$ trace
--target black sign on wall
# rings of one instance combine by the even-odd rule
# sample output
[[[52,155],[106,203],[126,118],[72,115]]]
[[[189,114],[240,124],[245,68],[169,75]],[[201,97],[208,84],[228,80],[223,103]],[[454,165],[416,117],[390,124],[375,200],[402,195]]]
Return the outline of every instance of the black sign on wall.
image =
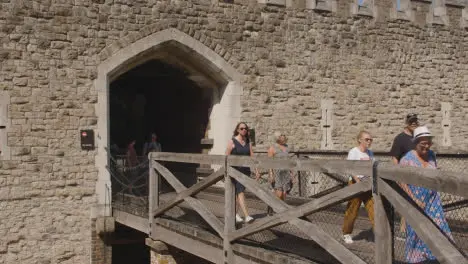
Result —
[[[80,131],[81,145],[81,149],[84,150],[94,150],[95,146],[94,141],[94,131],[92,130],[82,130]]]

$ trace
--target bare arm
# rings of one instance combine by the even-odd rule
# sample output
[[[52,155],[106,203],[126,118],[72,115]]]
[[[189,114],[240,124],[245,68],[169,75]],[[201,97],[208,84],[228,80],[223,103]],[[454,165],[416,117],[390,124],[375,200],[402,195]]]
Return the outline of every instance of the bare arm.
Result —
[[[392,157],[392,160],[393,164],[398,165],[399,163],[398,159],[396,157]]]
[[[232,140],[229,140],[228,144],[227,145],[226,155],[230,155],[234,146],[234,144]]]

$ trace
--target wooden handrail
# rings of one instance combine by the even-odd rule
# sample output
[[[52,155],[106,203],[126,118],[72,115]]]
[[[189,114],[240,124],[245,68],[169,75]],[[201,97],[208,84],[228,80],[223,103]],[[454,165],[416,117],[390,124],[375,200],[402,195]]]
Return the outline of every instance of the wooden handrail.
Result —
[[[342,175],[343,179],[350,175],[372,175],[372,163],[368,161],[328,160],[299,159],[295,158],[286,159],[263,157],[228,156],[220,155],[196,154],[161,152],[152,152],[149,155],[152,160],[205,164],[216,164],[223,165],[226,163],[230,166],[236,166],[267,169],[289,169],[295,171],[314,171],[338,175]],[[421,186],[444,192],[466,197],[468,197],[468,173],[455,172],[443,170],[439,170],[411,167],[405,167],[381,162],[377,170],[377,174],[383,178]]]

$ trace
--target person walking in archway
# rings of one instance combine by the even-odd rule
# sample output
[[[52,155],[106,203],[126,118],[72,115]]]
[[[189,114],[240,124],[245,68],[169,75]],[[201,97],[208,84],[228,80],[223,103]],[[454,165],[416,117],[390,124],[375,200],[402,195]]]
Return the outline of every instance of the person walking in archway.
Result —
[[[246,123],[241,122],[236,125],[234,130],[232,139],[228,143],[226,155],[253,156],[252,145],[248,137],[249,129]],[[245,201],[245,186],[235,180],[233,180],[235,186],[235,190],[237,201],[246,219],[242,219],[236,212],[236,222],[240,222],[244,221],[247,223],[251,222],[255,219],[249,215]],[[240,172],[248,176],[252,175],[249,167],[233,167]],[[256,178],[259,179],[259,174],[256,169]]]
[[[358,215],[359,209],[362,203],[364,203],[366,209],[370,220],[374,227],[374,208],[373,210],[374,203],[371,192],[368,192],[354,198],[353,198],[348,202],[347,207],[345,214],[343,226],[343,239],[345,243],[350,244],[354,242],[351,235],[354,227],[354,223]],[[358,146],[353,148],[349,151],[347,159],[350,160],[373,160],[374,158],[373,152],[369,149],[373,141],[372,137],[369,132],[365,131],[360,131],[357,137]],[[367,176],[361,175],[354,175],[350,177],[349,185],[350,184],[358,183]]]
[[[144,144],[142,156],[148,156],[148,153],[151,152],[161,152],[162,150],[161,144],[157,141],[157,137],[156,133],[152,133],[150,139],[150,141]]]
[[[133,167],[137,166],[139,162],[138,161],[137,153],[135,149],[136,140],[132,139],[128,142],[126,154],[127,167]]]

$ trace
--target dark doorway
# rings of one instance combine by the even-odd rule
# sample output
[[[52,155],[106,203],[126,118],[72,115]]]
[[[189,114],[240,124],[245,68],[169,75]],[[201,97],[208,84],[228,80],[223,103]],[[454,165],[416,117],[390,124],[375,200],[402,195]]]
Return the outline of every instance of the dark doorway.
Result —
[[[150,134],[155,131],[164,152],[201,153],[201,148],[200,140],[205,137],[211,107],[212,93],[210,89],[200,87],[190,79],[189,73],[159,60],[151,60],[132,69],[118,77],[110,86],[110,133],[111,145],[115,144],[124,150],[131,139],[136,140],[136,148],[138,155],[141,155],[144,142],[149,139]]]
[[[116,229],[112,237],[111,244],[112,242],[112,264],[125,264],[129,263],[136,264],[150,264],[150,251],[148,247],[145,243],[146,234],[143,233],[126,226],[116,223]]]

